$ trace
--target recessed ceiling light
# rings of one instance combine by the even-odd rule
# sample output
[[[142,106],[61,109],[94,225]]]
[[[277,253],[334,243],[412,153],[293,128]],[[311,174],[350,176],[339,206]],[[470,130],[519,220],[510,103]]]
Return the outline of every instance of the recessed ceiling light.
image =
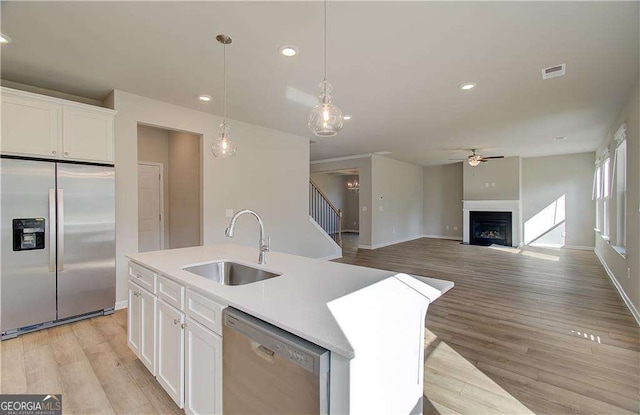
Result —
[[[281,47],[280,46],[279,50],[281,54],[287,57],[292,57],[296,55],[297,55],[298,51],[297,47],[290,45],[286,45]]]
[[[12,42],[12,40],[9,36],[0,33],[0,44],[7,44]]]
[[[212,97],[208,95],[204,94],[197,95],[199,100],[204,102],[208,102],[212,100]]]
[[[353,117],[350,115],[344,115],[343,118],[345,120],[349,120]]]
[[[558,136],[553,138],[557,141],[566,140],[567,137],[565,136]]]
[[[477,85],[477,84],[472,82],[468,82],[468,83],[461,84],[459,88],[462,90],[470,90],[476,87]]]

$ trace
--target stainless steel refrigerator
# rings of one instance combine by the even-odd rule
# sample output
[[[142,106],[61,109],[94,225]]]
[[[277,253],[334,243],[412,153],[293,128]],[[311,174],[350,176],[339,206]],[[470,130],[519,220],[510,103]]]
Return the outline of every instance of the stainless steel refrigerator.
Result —
[[[1,298],[0,323],[3,340],[28,332],[96,315],[112,313],[115,302],[115,200],[114,170],[111,166],[4,157],[0,161],[1,272],[0,289]]]

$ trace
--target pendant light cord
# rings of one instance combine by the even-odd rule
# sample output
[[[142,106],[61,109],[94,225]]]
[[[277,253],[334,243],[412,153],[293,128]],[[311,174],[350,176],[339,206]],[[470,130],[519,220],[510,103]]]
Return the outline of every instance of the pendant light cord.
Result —
[[[327,4],[328,0],[325,0],[324,3],[324,81],[328,80],[327,79]],[[325,94],[326,92],[326,86],[325,88]]]
[[[227,123],[226,122],[226,70],[226,43],[223,43],[223,122]]]

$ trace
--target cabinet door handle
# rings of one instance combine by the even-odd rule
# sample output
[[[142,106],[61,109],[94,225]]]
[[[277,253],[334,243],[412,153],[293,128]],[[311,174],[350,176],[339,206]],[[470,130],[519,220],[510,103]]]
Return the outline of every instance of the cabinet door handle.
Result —
[[[70,154],[68,152],[64,152],[64,155],[67,156]]]
[[[137,298],[138,297],[140,296],[140,292],[139,291],[135,291],[134,294]]]
[[[176,325],[181,322],[180,321],[179,319],[178,319],[174,319],[173,321],[175,326]]]
[[[55,151],[54,149],[52,152],[53,155],[56,155],[57,153],[56,149]]]
[[[181,326],[182,329],[185,329],[187,327],[187,323],[182,323]]]

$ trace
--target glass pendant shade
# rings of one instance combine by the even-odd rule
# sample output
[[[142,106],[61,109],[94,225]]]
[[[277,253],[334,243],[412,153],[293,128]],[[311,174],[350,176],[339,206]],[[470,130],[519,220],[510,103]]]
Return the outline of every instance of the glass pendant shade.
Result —
[[[230,157],[236,154],[237,150],[229,138],[229,127],[225,120],[220,124],[218,137],[211,146],[211,152],[214,157],[219,158],[225,158]]]
[[[343,113],[337,106],[332,103],[332,86],[325,80],[319,84],[320,93],[318,98],[319,102],[314,106],[309,115],[308,122],[309,129],[317,136],[324,137],[336,136],[343,126]]]

